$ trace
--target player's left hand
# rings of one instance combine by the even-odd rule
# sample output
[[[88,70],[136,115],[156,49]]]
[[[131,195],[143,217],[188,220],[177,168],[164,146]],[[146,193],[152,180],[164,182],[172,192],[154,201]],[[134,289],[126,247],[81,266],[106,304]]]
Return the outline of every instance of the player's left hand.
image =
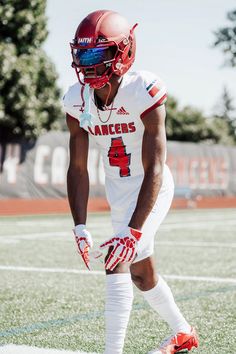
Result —
[[[119,233],[114,237],[107,241],[101,244],[100,247],[102,249],[106,248],[113,247],[113,248],[106,261],[105,265],[105,269],[108,270],[113,271],[114,269],[119,263],[132,262],[136,254],[137,243],[140,239],[142,235],[141,231],[134,229],[130,227],[126,227],[123,232]]]

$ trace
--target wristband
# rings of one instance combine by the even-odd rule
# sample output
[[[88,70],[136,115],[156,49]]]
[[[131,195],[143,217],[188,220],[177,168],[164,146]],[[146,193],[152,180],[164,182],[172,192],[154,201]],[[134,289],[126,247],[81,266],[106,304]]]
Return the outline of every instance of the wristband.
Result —
[[[79,235],[86,229],[86,225],[82,224],[79,224],[75,226],[74,229],[75,235]]]
[[[140,230],[134,229],[131,227],[130,228],[130,232],[134,238],[138,241],[139,241],[142,235],[142,232]]]

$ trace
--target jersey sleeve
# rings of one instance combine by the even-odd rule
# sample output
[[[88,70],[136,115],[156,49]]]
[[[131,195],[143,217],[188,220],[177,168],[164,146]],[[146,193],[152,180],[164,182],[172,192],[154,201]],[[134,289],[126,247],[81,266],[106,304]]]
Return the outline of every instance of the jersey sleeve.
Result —
[[[161,79],[157,76],[152,73],[148,72],[140,72],[141,78],[140,99],[139,97],[140,107],[140,118],[144,118],[147,113],[148,113],[159,106],[165,103],[167,99],[167,93],[165,85]]]
[[[64,112],[69,114],[71,117],[76,119],[79,120],[81,112],[82,103],[81,92],[81,85],[78,83],[74,84],[76,85],[71,86],[63,98],[63,106]]]

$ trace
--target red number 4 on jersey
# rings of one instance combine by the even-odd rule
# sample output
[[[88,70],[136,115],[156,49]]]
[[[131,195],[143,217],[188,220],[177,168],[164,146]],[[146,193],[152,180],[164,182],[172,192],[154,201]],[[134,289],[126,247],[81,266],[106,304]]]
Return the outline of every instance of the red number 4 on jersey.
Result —
[[[130,176],[130,169],[129,167],[131,158],[131,154],[127,154],[126,151],[126,147],[123,142],[122,137],[118,137],[116,138],[112,138],[111,141],[111,145],[108,154],[110,166],[115,166],[120,168],[120,177],[125,177]]]

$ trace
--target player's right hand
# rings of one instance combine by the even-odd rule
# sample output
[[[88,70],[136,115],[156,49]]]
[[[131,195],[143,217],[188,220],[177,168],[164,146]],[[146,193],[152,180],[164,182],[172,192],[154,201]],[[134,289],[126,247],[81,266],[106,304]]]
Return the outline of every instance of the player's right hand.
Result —
[[[78,224],[80,225],[76,225],[74,229],[73,229],[77,246],[77,250],[78,252],[81,256],[87,268],[90,270],[89,251],[89,249],[93,247],[93,242],[92,237],[89,231],[86,230],[86,226],[83,224]]]

